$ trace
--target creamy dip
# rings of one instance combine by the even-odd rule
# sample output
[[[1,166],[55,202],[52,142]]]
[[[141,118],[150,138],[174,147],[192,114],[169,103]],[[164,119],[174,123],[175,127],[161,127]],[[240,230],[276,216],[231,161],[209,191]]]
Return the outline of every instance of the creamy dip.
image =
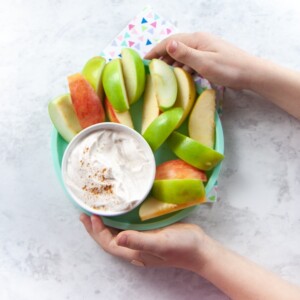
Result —
[[[67,160],[64,178],[66,184],[75,196],[91,208],[107,212],[114,212],[127,211],[134,207],[137,202],[145,198],[149,184],[149,177],[153,173],[151,160],[139,142],[131,135],[125,132],[111,129],[103,129],[91,133],[80,140],[72,149]]]

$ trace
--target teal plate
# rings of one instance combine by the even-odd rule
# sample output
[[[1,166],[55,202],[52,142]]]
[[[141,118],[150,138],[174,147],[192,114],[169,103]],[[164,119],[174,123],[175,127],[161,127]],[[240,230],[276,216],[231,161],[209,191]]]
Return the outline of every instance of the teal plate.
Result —
[[[145,221],[141,221],[139,217],[139,206],[130,212],[125,214],[113,217],[102,217],[102,219],[107,226],[109,226],[120,229],[143,230],[151,230],[167,226],[176,222],[188,216],[196,207],[196,206],[191,207],[178,211]],[[62,178],[61,169],[61,165],[64,152],[68,144],[60,135],[55,128],[53,128],[51,140],[51,148],[53,161],[56,174],[60,182],[68,197],[78,209],[88,214],[90,214],[78,206],[66,190]],[[215,115],[216,129],[215,150],[223,154],[224,154],[224,136],[221,122],[217,112]],[[166,161],[177,158],[166,145],[165,142],[155,153],[156,164],[158,165]],[[135,129],[140,133],[141,125],[142,99],[141,99],[133,105],[130,109]],[[206,195],[210,192],[216,183],[221,169],[221,163],[211,171],[207,172],[208,180],[205,184]],[[184,134],[187,134],[187,121],[185,121],[179,129],[178,131]],[[198,85],[197,89],[198,95],[203,91]],[[146,70],[148,73],[147,66],[146,66]]]

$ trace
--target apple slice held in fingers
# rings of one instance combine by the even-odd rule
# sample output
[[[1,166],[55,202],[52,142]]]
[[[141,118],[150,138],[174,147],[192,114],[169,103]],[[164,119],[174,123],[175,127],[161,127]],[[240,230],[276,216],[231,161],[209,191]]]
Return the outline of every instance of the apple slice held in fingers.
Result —
[[[115,110],[109,101],[108,101],[106,97],[104,102],[105,106],[106,112],[108,118],[111,122],[118,123],[125,125],[131,128],[134,128],[131,115],[129,111],[127,111],[120,113],[116,112]]]
[[[194,167],[180,159],[177,159],[173,160],[167,161],[157,166],[155,179],[157,180],[170,179],[198,179],[205,182],[207,181],[207,177],[205,173],[205,172]]]
[[[94,124],[104,122],[105,120],[105,115],[103,107],[99,97],[93,89],[87,80],[79,73],[77,73],[68,77],[68,81],[72,102],[77,116],[80,124],[83,129]]]
[[[102,102],[104,99],[103,87],[102,80],[102,76],[103,72],[106,62],[105,58],[104,58],[100,56],[96,56],[96,57],[91,58],[85,65],[81,73],[87,81],[88,81],[99,97]]]
[[[166,203],[158,200],[153,197],[149,197],[144,201],[140,207],[139,212],[139,216],[142,221],[145,221],[154,218],[159,217],[163,215],[181,210],[199,204],[203,203],[198,200],[194,201],[190,201],[182,204]]]
[[[102,80],[105,93],[109,101],[117,112],[123,112],[128,110],[129,106],[127,94],[122,70],[121,59],[117,58],[107,63],[103,71],[103,75]]]
[[[125,84],[129,103],[132,104],[136,102],[140,98],[144,91],[145,85],[145,68],[142,60],[138,53],[134,50],[130,48],[123,48],[121,52],[122,56],[122,67]]]
[[[165,111],[171,108],[174,104],[176,100],[177,94],[177,83],[173,68],[163,61],[158,59],[152,59],[149,65],[150,74],[153,81],[154,88],[156,97],[161,111]]]
[[[155,94],[153,86],[153,83],[151,79],[151,76],[148,74],[146,78],[146,85],[144,94],[143,98],[144,98],[142,113],[142,128],[141,130],[142,134],[143,134],[150,124],[158,117],[160,113],[158,103]]]
[[[196,102],[191,112],[188,125],[189,135],[191,138],[208,147],[212,148],[214,147],[215,131],[215,121],[216,99],[216,92],[211,89],[203,91],[196,101]]]
[[[170,148],[178,157],[186,162],[191,165],[202,170],[209,170],[215,167],[219,162],[223,160],[224,155],[182,134],[178,132],[173,132],[168,139],[167,143]]]
[[[195,101],[196,95],[196,89],[194,81],[190,73],[189,73],[183,69],[178,67],[174,68],[174,73],[176,77],[178,88],[177,96],[176,101],[174,105],[174,107],[179,107],[183,108],[183,115],[178,125],[177,124],[177,129],[183,123],[189,114],[192,108]]]
[[[200,201],[198,203],[205,202],[205,189],[202,181],[198,179],[168,179],[164,180],[155,180],[151,192],[152,196],[160,201],[168,203],[181,204],[191,201]]]
[[[163,143],[173,131],[176,127],[182,116],[183,112],[183,108],[173,108],[159,115],[148,127],[144,133],[143,136],[150,146],[153,151],[156,151]]]
[[[69,94],[67,94],[62,96],[58,97],[50,102],[48,106],[48,111],[52,122],[56,129],[63,138],[69,143],[77,133],[81,131],[81,127],[76,114]]]

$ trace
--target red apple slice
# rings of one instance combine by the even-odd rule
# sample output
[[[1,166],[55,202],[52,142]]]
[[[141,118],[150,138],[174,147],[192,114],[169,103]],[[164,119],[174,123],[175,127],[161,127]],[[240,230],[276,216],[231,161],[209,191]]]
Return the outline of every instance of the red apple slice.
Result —
[[[105,115],[104,110],[99,97],[96,93],[92,87],[84,77],[79,73],[77,73],[68,77],[68,80],[71,97],[74,108],[80,124],[83,129],[87,127],[104,121],[105,119]]]
[[[105,107],[107,116],[110,121],[113,122],[122,124],[134,129],[134,128],[131,116],[129,111],[127,111],[120,113],[116,112],[115,110],[106,97],[105,100]]]
[[[206,173],[190,165],[182,160],[178,159],[174,160],[167,161],[157,166],[156,171],[156,175],[155,179],[157,180],[170,179],[198,179],[205,182],[207,181],[207,178]]]

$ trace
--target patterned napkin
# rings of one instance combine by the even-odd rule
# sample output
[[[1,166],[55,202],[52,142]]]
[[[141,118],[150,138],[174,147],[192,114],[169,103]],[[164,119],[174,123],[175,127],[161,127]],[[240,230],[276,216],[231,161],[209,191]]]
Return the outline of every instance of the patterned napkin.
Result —
[[[178,32],[177,28],[171,23],[155,12],[151,7],[147,6],[131,21],[128,24],[112,41],[100,54],[100,55],[104,57],[109,61],[114,58],[121,57],[121,48],[127,47],[132,48],[138,52],[142,57],[151,50],[152,47],[165,38],[170,35]],[[196,75],[194,78],[195,82],[202,88],[211,88],[210,83],[205,79]],[[208,202],[215,202],[217,199],[217,186],[216,184],[207,197]],[[221,106],[221,102],[218,100],[219,113]]]

